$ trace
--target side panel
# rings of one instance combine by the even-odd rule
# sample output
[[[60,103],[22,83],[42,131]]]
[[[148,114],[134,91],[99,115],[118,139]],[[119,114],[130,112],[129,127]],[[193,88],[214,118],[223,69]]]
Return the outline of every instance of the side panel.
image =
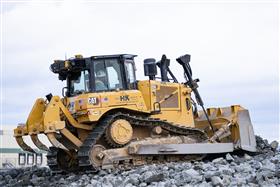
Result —
[[[70,112],[77,117],[78,122],[94,122],[99,120],[102,115],[110,110],[122,108],[146,113],[151,112],[147,108],[145,103],[141,92],[137,90],[126,90],[124,91],[117,91],[109,92],[93,93],[83,94],[75,97],[69,98],[67,102],[67,106]]]
[[[187,88],[182,84],[166,82],[152,81],[147,80],[145,81],[139,81],[138,86],[139,90],[142,92],[148,107],[151,112],[155,112],[151,117],[158,118],[172,122],[175,124],[186,125],[184,126],[192,127],[194,126],[194,122],[192,109],[190,101],[190,97],[191,89]],[[156,107],[155,107],[158,103],[160,106],[160,112],[156,114]],[[189,105],[187,107],[187,98]]]
[[[140,92],[141,92],[146,106],[148,111],[154,110],[152,109],[151,100],[151,88],[150,81],[146,80],[147,81],[139,81],[138,84],[138,88]]]
[[[180,111],[181,107],[180,92],[180,86],[179,84],[160,82],[153,82],[152,85],[152,87],[156,86],[156,89],[152,89],[152,95],[156,95],[155,96],[154,98],[157,103],[161,103],[160,104],[161,111]]]

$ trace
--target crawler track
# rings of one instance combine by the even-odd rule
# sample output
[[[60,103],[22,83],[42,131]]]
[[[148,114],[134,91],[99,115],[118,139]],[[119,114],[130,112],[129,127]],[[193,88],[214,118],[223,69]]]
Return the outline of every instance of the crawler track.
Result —
[[[59,166],[57,162],[57,158],[58,148],[54,147],[50,147],[46,157],[47,157],[47,164],[54,174],[55,173],[59,173],[63,172]]]
[[[161,120],[153,118],[149,118],[144,116],[139,115],[135,115],[124,113],[119,112],[114,114],[108,115],[104,117],[93,131],[91,132],[83,143],[78,152],[77,158],[79,161],[80,170],[85,171],[90,171],[94,172],[102,169],[98,166],[92,165],[89,155],[92,148],[102,136],[105,132],[107,127],[116,119],[124,119],[130,122],[134,126],[151,127],[159,126],[163,129],[167,131],[173,136],[187,136],[194,139],[198,142],[202,142],[208,139],[207,135],[203,131],[199,129],[182,126],[173,124],[166,121]],[[187,155],[167,156],[142,156],[138,155],[132,160],[123,160],[122,162],[116,163],[116,168],[124,169],[128,169],[145,163],[161,163],[173,161],[191,160],[202,159],[201,155],[193,155],[185,156]],[[51,169],[56,172],[60,172],[59,166],[55,160],[57,151],[52,148],[47,157],[48,159],[48,164]]]

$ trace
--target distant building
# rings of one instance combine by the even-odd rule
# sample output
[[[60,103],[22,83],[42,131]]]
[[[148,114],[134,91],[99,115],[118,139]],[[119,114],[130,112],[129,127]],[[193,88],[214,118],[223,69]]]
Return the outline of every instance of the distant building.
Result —
[[[42,166],[46,166],[47,161],[46,160],[46,152],[41,150],[38,150],[32,142],[30,137],[24,137],[24,141],[31,147],[36,151],[36,154],[23,151],[18,145],[14,137],[13,136],[13,129],[17,126],[7,125],[3,125],[1,126],[0,127],[0,168],[19,167],[26,167],[35,165]],[[45,145],[50,146],[50,144],[46,136],[42,135],[39,136],[40,139]]]

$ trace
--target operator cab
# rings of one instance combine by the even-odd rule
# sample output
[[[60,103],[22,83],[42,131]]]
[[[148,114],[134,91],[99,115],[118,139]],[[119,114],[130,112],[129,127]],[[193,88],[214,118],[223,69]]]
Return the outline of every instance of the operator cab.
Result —
[[[67,80],[67,85],[65,95],[69,97],[77,95],[84,93],[95,92],[105,92],[123,90],[127,90],[136,89],[136,83],[135,70],[134,57],[137,55],[121,54],[119,55],[93,56],[92,57],[84,58],[80,55],[76,55],[75,58],[63,61],[59,60],[55,61],[50,67],[53,72],[59,74],[59,80]]]

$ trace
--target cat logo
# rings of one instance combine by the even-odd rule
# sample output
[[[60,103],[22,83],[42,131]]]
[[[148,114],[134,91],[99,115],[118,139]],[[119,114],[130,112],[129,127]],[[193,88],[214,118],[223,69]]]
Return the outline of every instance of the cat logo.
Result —
[[[99,101],[97,97],[89,97],[88,99],[88,103],[94,105],[98,105]]]
[[[129,95],[123,95],[125,96],[120,96],[120,101],[129,101]]]

